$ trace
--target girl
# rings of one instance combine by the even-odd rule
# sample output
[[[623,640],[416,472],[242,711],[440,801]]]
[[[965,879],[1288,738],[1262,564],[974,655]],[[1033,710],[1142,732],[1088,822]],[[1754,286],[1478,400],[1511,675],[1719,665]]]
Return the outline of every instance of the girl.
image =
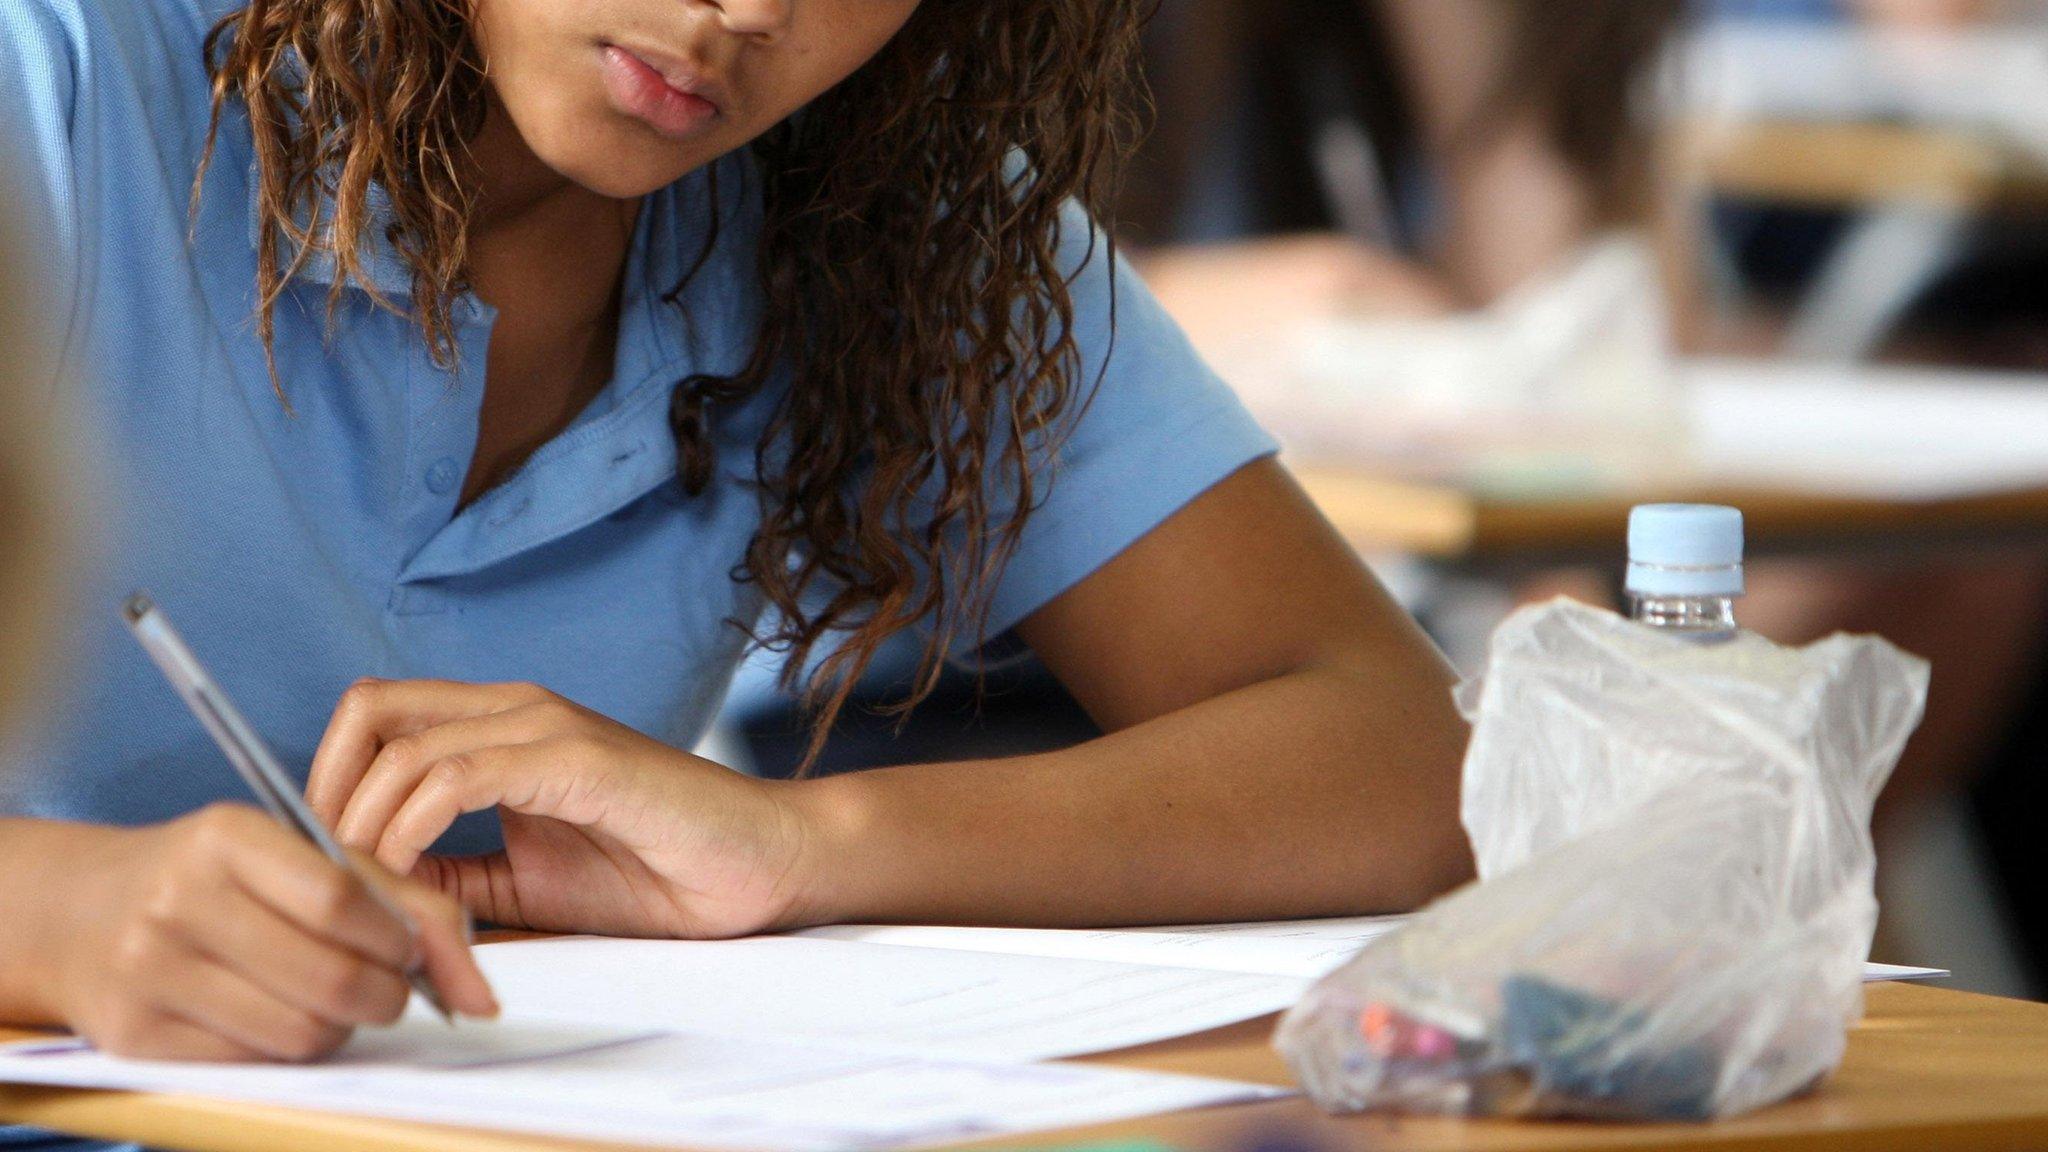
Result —
[[[63,717],[12,765],[0,854],[0,1020],[70,1023],[116,1051],[195,1057],[306,1057],[398,1009],[401,971],[418,958],[462,1011],[492,1010],[442,893],[494,923],[619,934],[724,936],[844,919],[1070,925],[1329,914],[1409,907],[1467,874],[1454,790],[1463,734],[1444,665],[1271,459],[1272,446],[1181,339],[1079,205],[1107,183],[1132,110],[1139,0],[136,0],[10,0],[0,12],[0,122],[18,126],[36,228],[57,246],[67,352],[116,457],[112,559],[86,581]],[[756,621],[812,680],[822,727],[883,638],[913,629],[926,646],[913,704],[942,663],[1028,645],[1110,733],[1058,754],[770,783],[688,755]],[[267,736],[311,766],[309,799],[345,840],[390,867],[420,920],[419,949],[307,852],[243,809],[204,807],[237,791],[216,753],[112,620],[129,588],[149,587]]]

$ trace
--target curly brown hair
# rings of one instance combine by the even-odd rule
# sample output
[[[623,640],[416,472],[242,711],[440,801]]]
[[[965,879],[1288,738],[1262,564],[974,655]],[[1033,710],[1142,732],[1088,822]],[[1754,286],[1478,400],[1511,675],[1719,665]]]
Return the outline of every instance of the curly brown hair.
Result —
[[[925,0],[900,34],[853,76],[753,143],[765,200],[758,273],[768,307],[751,357],[737,374],[680,381],[672,408],[683,488],[693,494],[709,483],[714,464],[708,427],[722,409],[788,372],[789,387],[755,456],[764,519],[734,577],[759,584],[772,613],[758,641],[786,654],[784,687],[803,685],[816,719],[807,763],[886,638],[923,620],[933,627],[899,716],[931,693],[953,641],[980,635],[989,594],[1043,491],[1050,450],[1093,388],[1075,340],[1071,256],[1061,257],[1059,215],[1070,198],[1098,207],[1110,193],[1145,106],[1137,43],[1149,0]],[[259,332],[270,349],[272,311],[297,270],[318,256],[337,267],[329,318],[345,281],[360,282],[373,187],[389,198],[392,243],[413,274],[412,317],[442,367],[454,365],[453,302],[466,288],[467,232],[477,192],[462,163],[488,106],[486,71],[472,32],[472,0],[254,0],[216,26],[206,48],[214,86],[213,133],[230,99],[248,108],[260,193]],[[1090,257],[1115,261],[1114,239],[1090,236]]]

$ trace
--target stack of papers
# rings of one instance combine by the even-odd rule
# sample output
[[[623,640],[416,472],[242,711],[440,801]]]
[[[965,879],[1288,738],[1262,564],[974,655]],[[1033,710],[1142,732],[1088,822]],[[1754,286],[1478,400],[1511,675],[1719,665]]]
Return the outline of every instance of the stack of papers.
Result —
[[[173,1064],[110,1059],[72,1041],[0,1047],[0,1081],[137,1090],[272,1103],[313,1110],[655,1146],[789,1150],[793,1152],[900,1147],[1102,1122],[1144,1114],[1284,1096],[1284,1089],[1085,1065],[991,1064],[884,1056],[852,1049],[724,1036],[606,1032],[568,1035],[547,1024],[512,1016],[495,1024],[461,1024],[454,1030],[424,1015],[364,1037],[331,1062],[310,1066]]]
[[[844,925],[785,936],[719,942],[628,940],[577,937],[484,946],[477,955],[502,1000],[528,1019],[802,1041],[886,1054],[990,1062],[1038,1061],[1118,1049],[1197,1032],[1280,1011],[1369,942],[1401,926],[1403,916],[1117,930],[1057,930]],[[1867,980],[1932,977],[1939,970],[1869,966]]]
[[[500,1024],[447,1027],[421,1019],[361,1036],[335,1061],[311,1067],[177,1065],[109,1059],[72,1040],[0,1047],[0,1081],[160,1091],[270,1102],[323,1110],[624,1142],[713,1148],[864,1149],[960,1140],[1286,1095],[1277,1087],[1042,1061],[1146,1043],[1265,1015],[1291,1005],[1311,983],[1403,920],[1394,917],[1095,931],[849,926],[730,942],[654,941],[569,937],[482,946],[477,955],[507,1011]],[[1866,979],[1919,978],[1938,971],[1871,966]]]

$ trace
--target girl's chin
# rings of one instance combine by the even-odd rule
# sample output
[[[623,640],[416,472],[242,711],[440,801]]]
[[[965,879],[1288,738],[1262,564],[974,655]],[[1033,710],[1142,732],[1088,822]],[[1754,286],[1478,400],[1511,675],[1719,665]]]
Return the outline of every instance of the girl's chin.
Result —
[[[630,199],[645,196],[669,186],[710,159],[684,154],[682,149],[657,141],[652,146],[643,134],[593,130],[574,140],[572,148],[536,152],[546,165],[565,178],[597,194],[616,199]]]

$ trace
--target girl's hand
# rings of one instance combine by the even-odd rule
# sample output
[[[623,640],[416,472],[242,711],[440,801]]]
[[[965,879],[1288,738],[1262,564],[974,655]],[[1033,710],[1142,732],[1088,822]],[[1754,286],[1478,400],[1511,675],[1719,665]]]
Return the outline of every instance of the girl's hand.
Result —
[[[139,830],[82,828],[69,870],[79,881],[65,887],[41,921],[50,928],[38,985],[48,989],[47,1012],[113,1055],[215,1061],[312,1060],[339,1048],[356,1025],[393,1023],[410,996],[406,974],[422,965],[451,1009],[473,1016],[495,1016],[498,1009],[468,947],[468,922],[453,900],[370,867],[380,887],[412,917],[416,935],[356,877],[332,864],[311,845],[254,808],[220,805],[166,824]]]
[[[806,821],[790,800],[791,785],[756,780],[665,745],[533,685],[475,685],[442,681],[362,681],[345,693],[315,756],[307,800],[343,843],[371,853],[388,868],[434,885],[493,923],[537,929],[664,937],[727,937],[788,926],[803,918]],[[477,859],[422,855],[460,814],[497,807],[506,843],[502,853]]]

